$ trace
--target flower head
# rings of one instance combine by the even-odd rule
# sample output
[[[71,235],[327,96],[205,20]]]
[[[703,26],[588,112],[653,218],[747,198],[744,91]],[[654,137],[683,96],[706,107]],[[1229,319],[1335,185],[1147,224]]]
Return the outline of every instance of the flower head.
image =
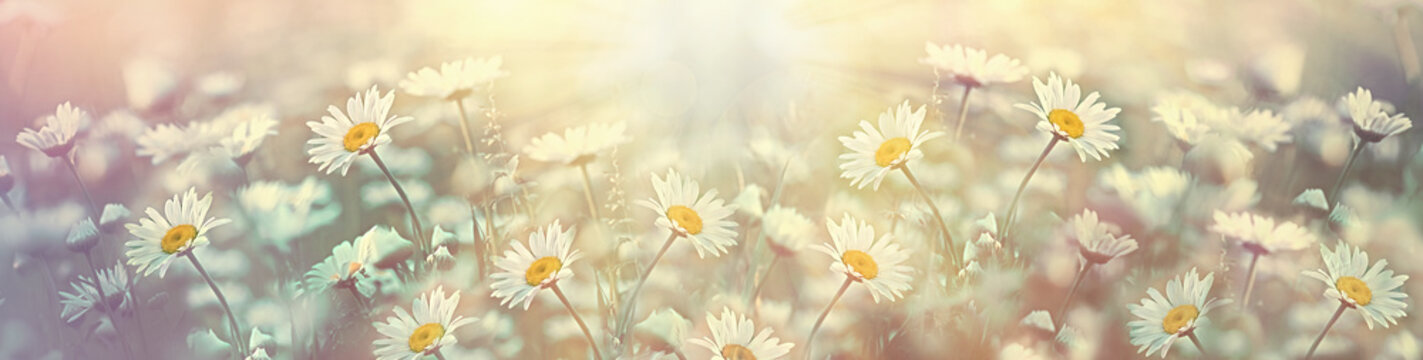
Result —
[[[60,292],[60,302],[63,306],[60,316],[68,323],[74,323],[91,310],[108,312],[114,309],[125,310],[132,306],[133,299],[129,291],[128,275],[121,264],[116,264],[112,269],[98,269],[99,283],[103,290],[103,295],[107,297],[101,300],[100,293],[94,286],[94,281],[80,274],[78,281],[71,284],[74,292]]]
[[[1138,249],[1138,243],[1128,235],[1116,235],[1111,232],[1113,225],[1100,222],[1097,214],[1091,210],[1086,210],[1072,219],[1075,240],[1080,246],[1080,257],[1086,262],[1094,264],[1104,264],[1115,258],[1129,254]]]
[[[447,297],[442,287],[436,289],[414,300],[410,312],[400,307],[395,307],[395,315],[387,318],[385,322],[377,322],[373,324],[377,331],[384,336],[373,343],[376,348],[374,354],[378,360],[410,360],[421,359],[440,350],[441,347],[454,345],[458,342],[453,333],[460,327],[472,323],[477,319],[454,315],[460,296],[459,291],[455,291]]]
[[[1245,248],[1255,253],[1263,255],[1279,251],[1290,251],[1302,249],[1318,241],[1313,234],[1306,229],[1292,222],[1284,221],[1277,224],[1275,219],[1264,216],[1242,212],[1230,214],[1218,210],[1214,215],[1215,224],[1211,228],[1211,230],[1226,237],[1240,241]]]
[[[655,211],[659,214],[655,224],[669,235],[674,233],[690,241],[702,259],[709,254],[715,257],[725,253],[727,247],[735,245],[738,240],[734,239],[736,223],[727,219],[734,211],[734,207],[725,204],[723,200],[717,198],[717,189],[710,189],[703,195],[696,181],[682,176],[674,170],[669,170],[665,179],[654,175],[652,179],[657,198],[642,200],[639,204]]]
[[[500,69],[502,65],[502,57],[497,56],[477,60],[470,58],[441,64],[439,72],[429,66],[410,73],[398,85],[407,93],[415,96],[434,97],[447,100],[459,100],[469,95],[476,86],[488,83],[508,75],[508,72]]]
[[[388,132],[396,126],[412,120],[410,117],[389,115],[389,111],[394,99],[393,91],[382,96],[374,85],[363,94],[359,93],[348,99],[345,114],[333,105],[328,107],[329,115],[323,116],[321,120],[307,122],[307,126],[313,130],[317,136],[306,143],[312,147],[307,151],[310,156],[310,162],[318,165],[318,170],[330,174],[339,169],[344,177],[356,157],[377,147],[392,142]]]
[[[137,238],[125,242],[128,264],[136,266],[136,271],[148,276],[156,271],[161,278],[173,260],[197,248],[209,244],[207,233],[213,228],[230,223],[229,219],[207,217],[212,200],[211,192],[198,199],[195,189],[190,188],[187,192],[167,200],[162,213],[150,206],[146,211],[148,218],[126,225],[127,230]]]
[[[837,139],[850,151],[839,156],[841,173],[841,178],[851,179],[851,185],[860,188],[870,185],[877,190],[880,184],[888,173],[912,160],[919,159],[925,156],[920,148],[925,141],[941,136],[943,132],[920,131],[926,111],[923,106],[912,111],[907,100],[898,106],[879,115],[877,128],[868,121],[859,122],[861,130],[853,132],[853,137],[843,135]]]
[[[17,135],[16,141],[24,146],[41,152],[50,157],[59,157],[67,154],[73,148],[76,134],[83,125],[89,123],[89,113],[66,102],[57,106],[55,113],[44,117],[44,124],[38,131],[27,128]]]
[[[932,66],[943,75],[951,78],[955,81],[965,86],[974,87],[984,86],[996,83],[1011,83],[1021,80],[1028,72],[1027,67],[1021,65],[1020,61],[1001,54],[996,54],[990,58],[985,50],[966,47],[961,45],[945,45],[941,47],[931,42],[925,45],[927,57],[919,59],[920,63]]]
[[[827,226],[833,242],[823,244],[817,249],[833,258],[830,268],[832,272],[843,274],[865,285],[877,304],[882,297],[894,301],[903,296],[903,292],[912,289],[910,273],[913,269],[903,263],[909,258],[910,252],[900,247],[888,233],[876,240],[874,227],[847,214],[838,225],[832,221],[827,221]]]
[[[338,244],[332,249],[332,253],[322,261],[314,265],[312,269],[305,274],[306,291],[315,293],[333,287],[344,286],[358,286],[357,282],[365,272],[366,268],[374,265],[376,258],[376,248],[375,237],[379,236],[378,227],[374,227],[365,234],[353,241],[346,241]]]
[[[566,129],[562,136],[555,133],[548,133],[538,138],[533,139],[525,151],[529,157],[540,161],[561,163],[569,165],[581,165],[593,160],[598,153],[627,142],[625,134],[626,125],[623,121],[611,124],[593,124]]]
[[[764,227],[764,232],[768,238],[771,249],[781,256],[790,256],[803,249],[816,235],[815,224],[809,219],[793,208],[776,205],[767,210],[762,217],[762,223]]]
[[[492,274],[494,282],[489,285],[495,291],[490,295],[501,299],[501,304],[511,308],[522,303],[524,310],[528,309],[536,295],[542,290],[556,284],[556,282],[573,276],[570,266],[582,256],[578,250],[571,249],[571,243],[574,238],[573,228],[564,229],[557,219],[542,231],[536,231],[530,234],[528,247],[514,241],[511,249],[506,251],[504,256],[494,262],[502,271]]]
[[[1163,359],[1169,351],[1172,344],[1179,338],[1190,335],[1204,322],[1209,311],[1219,306],[1228,304],[1231,300],[1208,298],[1213,282],[1213,273],[1209,273],[1202,279],[1194,268],[1186,274],[1169,281],[1166,288],[1166,297],[1154,288],[1148,290],[1149,297],[1141,299],[1141,305],[1127,304],[1128,310],[1139,319],[1129,322],[1131,344],[1139,346],[1139,353],[1144,351],[1148,357],[1160,351]]]
[[[1324,282],[1328,289],[1323,293],[1326,298],[1337,300],[1351,308],[1358,310],[1371,330],[1377,323],[1385,328],[1396,323],[1398,318],[1406,316],[1405,310],[1408,305],[1403,301],[1409,296],[1400,289],[1409,275],[1395,275],[1393,270],[1387,269],[1388,261],[1382,258],[1369,267],[1367,254],[1361,249],[1340,241],[1332,253],[1327,247],[1321,246],[1321,253],[1326,268],[1304,272],[1305,275]]]
[[[789,343],[782,343],[778,338],[772,337],[772,331],[769,327],[757,332],[751,320],[742,315],[735,314],[729,309],[724,309],[719,319],[711,313],[707,313],[707,322],[712,334],[712,338],[690,339],[691,343],[707,348],[714,354],[709,359],[716,360],[736,360],[745,359],[768,360],[777,359],[787,354],[795,344]]]
[[[1389,136],[1401,133],[1411,128],[1412,124],[1411,120],[1401,113],[1390,115],[1386,113],[1381,102],[1375,101],[1370,90],[1359,87],[1354,93],[1348,94],[1342,99],[1346,106],[1356,134],[1362,139],[1369,142],[1378,142]]]
[[[1039,101],[1032,104],[1016,104],[1018,108],[1032,112],[1041,118],[1036,128],[1053,134],[1060,140],[1066,141],[1074,147],[1084,163],[1089,155],[1097,161],[1110,156],[1109,151],[1117,149],[1119,137],[1115,132],[1120,130],[1119,126],[1107,123],[1120,112],[1120,108],[1106,108],[1106,104],[1098,102],[1099,94],[1095,91],[1083,98],[1078,85],[1053,73],[1046,84],[1035,76],[1033,85]]]

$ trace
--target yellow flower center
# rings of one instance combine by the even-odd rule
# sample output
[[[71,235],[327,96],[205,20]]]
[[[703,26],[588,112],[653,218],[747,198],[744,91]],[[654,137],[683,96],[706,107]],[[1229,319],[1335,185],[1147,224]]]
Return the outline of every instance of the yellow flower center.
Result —
[[[687,231],[688,234],[694,235],[698,234],[702,231],[703,223],[701,218],[697,212],[685,206],[679,205],[675,205],[668,208],[666,213],[667,217],[673,220],[681,228]]]
[[[161,241],[161,247],[164,252],[169,254],[173,254],[179,251],[197,236],[197,229],[192,225],[184,224],[175,226],[166,232]]]
[[[853,270],[861,275],[865,279],[874,279],[878,273],[878,267],[873,257],[866,253],[858,250],[847,250],[842,255],[842,261],[845,265],[850,266]]]
[[[413,332],[408,341],[409,349],[414,353],[419,353],[424,351],[445,334],[445,330],[443,326],[437,323],[428,323],[419,327]]]
[[[526,281],[531,286],[537,286],[561,269],[562,265],[561,261],[556,257],[550,256],[537,259],[533,262],[526,271]]]
[[[1358,304],[1362,306],[1367,305],[1372,301],[1372,294],[1367,284],[1361,280],[1357,278],[1349,276],[1342,276],[1336,282],[1337,289]]]
[[[886,167],[892,165],[895,160],[897,160],[911,149],[911,143],[906,137],[897,137],[889,139],[882,143],[875,153],[875,158],[876,164],[882,167]]]
[[[344,149],[350,152],[355,152],[360,151],[362,147],[368,143],[374,138],[380,134],[380,128],[373,123],[369,122],[366,122],[357,124],[349,129],[343,140]]]
[[[733,344],[729,344],[724,346],[720,353],[722,357],[727,360],[755,360],[757,359],[752,351],[744,346]]]
[[[1048,113],[1048,120],[1062,132],[1074,139],[1079,138],[1083,135],[1085,130],[1084,123],[1080,120],[1079,116],[1071,111],[1062,109],[1055,109]]]
[[[1169,334],[1176,334],[1184,327],[1193,321],[1198,317],[1199,313],[1198,309],[1193,305],[1182,305],[1174,308],[1168,312],[1162,322],[1163,330]]]
[[[356,272],[360,270],[363,265],[361,262],[354,261],[348,264],[347,276],[355,276]]]

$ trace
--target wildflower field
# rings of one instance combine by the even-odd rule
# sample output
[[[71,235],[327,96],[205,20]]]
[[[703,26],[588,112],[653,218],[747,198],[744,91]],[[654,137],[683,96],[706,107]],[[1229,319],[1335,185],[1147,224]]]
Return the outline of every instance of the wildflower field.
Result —
[[[0,275],[0,359],[1131,359],[1421,359],[1423,326],[1412,295],[1423,290],[1423,139],[1409,117],[1423,112],[1423,2],[1402,0],[962,1],[833,0],[541,1],[452,0],[364,1],[0,0],[0,258],[11,264]]]

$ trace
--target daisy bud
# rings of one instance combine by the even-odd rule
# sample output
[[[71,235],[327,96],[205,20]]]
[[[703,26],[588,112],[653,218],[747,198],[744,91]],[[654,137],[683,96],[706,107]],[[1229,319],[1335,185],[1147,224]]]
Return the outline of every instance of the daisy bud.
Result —
[[[91,219],[85,218],[71,228],[67,237],[65,245],[71,251],[78,253],[83,253],[87,252],[97,244],[98,236],[98,230],[94,225]]]
[[[124,219],[132,214],[124,205],[116,203],[106,204],[103,210],[98,226],[101,231],[111,231],[120,228]]]
[[[259,328],[253,328],[250,338],[248,348],[255,349],[253,355],[247,358],[251,359],[259,353],[265,355],[265,350],[261,349],[268,347],[276,347],[276,340],[270,335],[262,332]],[[269,356],[265,356],[261,358],[269,358]]]
[[[443,271],[447,271],[453,268],[455,264],[455,257],[449,252],[448,248],[444,246],[440,246],[431,254],[425,260],[429,263],[434,264],[437,269]]]
[[[690,320],[683,317],[674,310],[666,307],[652,312],[646,319],[634,326],[634,336],[655,351],[664,352],[673,352],[680,348],[691,324]]]

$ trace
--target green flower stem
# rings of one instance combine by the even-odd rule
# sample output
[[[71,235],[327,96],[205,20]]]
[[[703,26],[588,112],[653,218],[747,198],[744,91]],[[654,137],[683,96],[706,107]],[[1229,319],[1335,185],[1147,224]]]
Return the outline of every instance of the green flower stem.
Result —
[[[230,307],[225,297],[210,275],[209,275],[190,249],[184,254],[190,261],[202,277],[208,284],[226,313],[232,335],[232,339],[234,346],[239,352],[239,358],[243,358],[249,353],[246,349],[246,343],[243,338],[240,328]]]

